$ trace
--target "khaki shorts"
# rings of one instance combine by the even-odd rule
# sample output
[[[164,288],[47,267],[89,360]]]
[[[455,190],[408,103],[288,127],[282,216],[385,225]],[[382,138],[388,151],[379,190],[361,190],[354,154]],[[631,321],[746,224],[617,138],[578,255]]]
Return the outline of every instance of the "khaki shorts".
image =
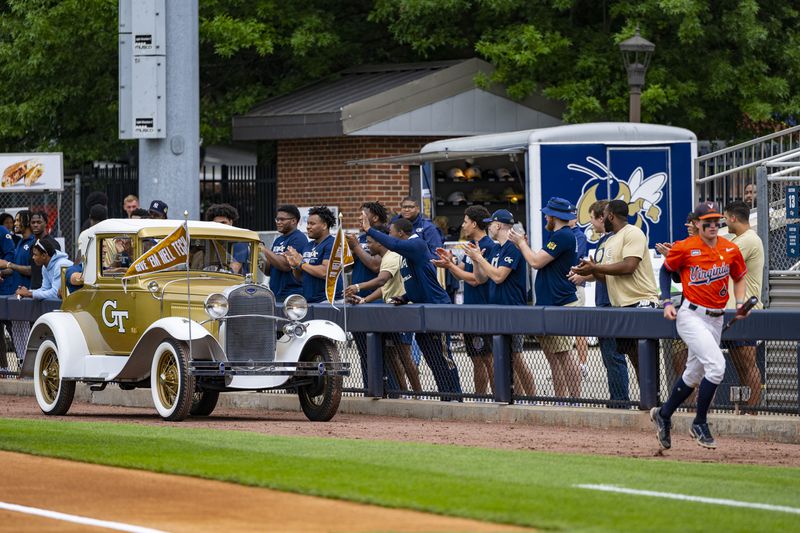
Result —
[[[537,340],[544,351],[548,353],[557,353],[569,351],[574,347],[574,337],[570,336],[538,336]],[[582,306],[579,300],[565,305],[565,307],[578,307]]]

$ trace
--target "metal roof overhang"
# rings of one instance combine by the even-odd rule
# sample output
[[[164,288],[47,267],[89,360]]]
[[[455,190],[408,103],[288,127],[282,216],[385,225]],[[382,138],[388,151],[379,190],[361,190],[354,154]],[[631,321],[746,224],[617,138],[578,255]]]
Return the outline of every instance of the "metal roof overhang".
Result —
[[[446,151],[418,153],[412,153],[386,157],[352,160],[346,162],[347,165],[397,164],[405,164],[418,165],[429,162],[441,162],[450,160],[472,158],[478,158],[502,155],[518,154],[524,151],[523,147],[500,150],[458,151]]]
[[[267,139],[274,140],[325,137],[335,137],[343,135],[341,116],[341,112],[334,112],[330,113],[316,113],[277,115],[246,115],[233,117],[232,130],[233,139],[237,141],[250,141]]]

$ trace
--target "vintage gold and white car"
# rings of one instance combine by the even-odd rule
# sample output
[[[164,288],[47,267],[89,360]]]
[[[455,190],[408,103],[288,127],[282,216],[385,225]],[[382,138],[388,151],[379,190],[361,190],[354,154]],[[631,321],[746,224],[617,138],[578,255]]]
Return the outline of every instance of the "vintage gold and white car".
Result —
[[[81,233],[78,244],[84,265],[84,286],[64,297],[60,310],[43,314],[31,328],[22,376],[33,377],[37,402],[44,413],[54,415],[66,414],[72,402],[77,382],[87,382],[97,391],[112,383],[123,389],[150,388],[155,408],[164,420],[181,420],[189,416],[207,416],[214,410],[220,392],[275,389],[296,390],[305,415],[312,421],[330,421],[340,404],[343,376],[349,375],[349,363],[340,362],[336,341],[345,341],[345,333],[337,324],[323,320],[303,321],[308,308],[303,296],[290,296],[283,304],[283,316],[276,316],[276,302],[258,267],[259,241],[258,233],[211,222],[188,222],[189,259],[171,268],[122,279],[131,264],[182,225],[182,221],[109,219]],[[67,279],[62,271],[62,288]]]

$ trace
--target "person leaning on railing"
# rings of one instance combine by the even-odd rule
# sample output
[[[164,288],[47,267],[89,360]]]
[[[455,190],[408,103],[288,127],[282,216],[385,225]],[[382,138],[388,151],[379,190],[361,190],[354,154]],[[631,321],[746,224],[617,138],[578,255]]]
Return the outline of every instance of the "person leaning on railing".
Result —
[[[349,301],[356,305],[366,303],[384,301],[391,304],[395,299],[401,298],[406,294],[400,270],[403,258],[395,252],[389,250],[371,237],[367,236],[368,253],[380,259],[378,275],[372,279],[348,286],[345,294]],[[422,388],[419,379],[419,371],[411,356],[411,343],[402,341],[405,334],[397,333],[384,333],[385,356],[398,380],[398,386],[401,391],[407,390],[406,377],[412,389],[416,392],[421,392]],[[388,235],[390,230],[384,225],[374,225],[374,229]],[[362,293],[367,293],[364,297],[358,295]]]
[[[437,280],[435,268],[431,262],[435,257],[424,240],[415,232],[411,222],[405,218],[397,218],[391,222],[389,236],[371,227],[370,221],[362,214],[360,222],[363,230],[373,239],[388,249],[396,252],[404,258],[401,269],[406,295],[402,300],[396,298],[393,303],[412,303],[451,304],[450,299]],[[416,338],[427,364],[431,369],[439,392],[443,393],[442,400],[461,399],[456,396],[462,393],[458,370],[453,359],[442,350],[442,338],[440,333],[418,333]]]
[[[30,297],[37,300],[50,299],[59,299],[59,291],[61,287],[61,268],[73,266],[73,262],[69,260],[65,253],[56,249],[51,240],[45,239],[38,239],[34,245],[32,252],[32,258],[34,262],[42,267],[42,271],[43,279],[41,288],[32,290],[25,287],[18,288],[16,292],[17,296],[22,297]]]

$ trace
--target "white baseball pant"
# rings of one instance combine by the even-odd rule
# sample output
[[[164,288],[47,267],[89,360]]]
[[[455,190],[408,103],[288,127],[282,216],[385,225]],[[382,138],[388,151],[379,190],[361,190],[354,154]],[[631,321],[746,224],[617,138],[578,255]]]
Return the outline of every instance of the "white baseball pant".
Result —
[[[709,309],[697,305],[695,310],[688,309],[690,303],[685,299],[677,314],[677,332],[688,347],[688,355],[685,370],[682,377],[684,382],[689,386],[693,388],[698,386],[704,377],[710,382],[718,385],[723,379],[725,371],[725,359],[719,346],[724,319],[723,316],[713,317],[706,314],[706,310],[715,313],[723,310],[717,309]]]

